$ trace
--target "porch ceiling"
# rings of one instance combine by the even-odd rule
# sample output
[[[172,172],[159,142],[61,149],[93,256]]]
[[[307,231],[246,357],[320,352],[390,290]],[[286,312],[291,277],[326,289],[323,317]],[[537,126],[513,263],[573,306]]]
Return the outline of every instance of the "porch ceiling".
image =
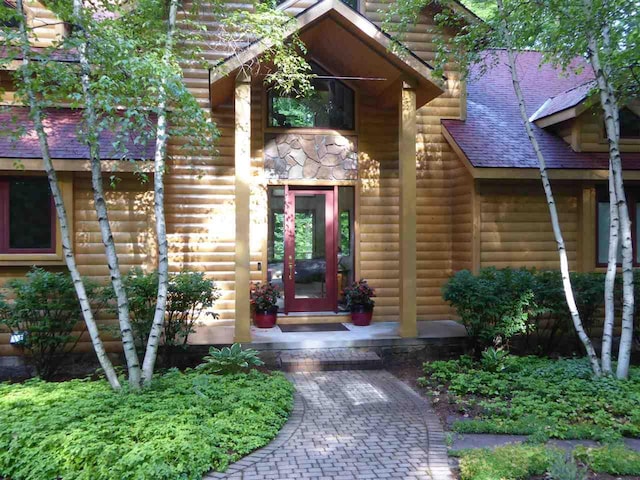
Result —
[[[432,75],[432,68],[412,53],[400,56],[391,50],[391,40],[377,27],[363,16],[346,6],[339,0],[323,0],[292,19],[289,34],[297,33],[308,49],[309,56],[335,75],[348,77],[381,78],[385,80],[357,80],[349,83],[357,89],[373,96],[385,97],[387,93],[398,92],[402,79],[415,84],[418,108],[442,93],[441,80]],[[214,106],[230,98],[236,73],[241,66],[254,60],[271,47],[266,41],[259,41],[241,52],[222,61],[211,78],[211,99]]]

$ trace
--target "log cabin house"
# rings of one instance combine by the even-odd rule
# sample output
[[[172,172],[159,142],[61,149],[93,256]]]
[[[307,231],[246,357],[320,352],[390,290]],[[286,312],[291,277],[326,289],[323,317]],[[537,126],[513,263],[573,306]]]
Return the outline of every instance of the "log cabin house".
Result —
[[[227,45],[215,41],[215,17],[204,12],[199,19],[213,32],[203,51],[212,69],[184,65],[184,80],[222,132],[217,145],[187,158],[178,139],[171,139],[169,169],[166,179],[166,207],[172,272],[186,268],[205,272],[217,281],[224,294],[215,307],[219,320],[205,320],[209,327],[218,323],[234,324],[236,341],[250,342],[249,282],[270,280],[285,291],[279,322],[342,322],[340,290],[353,279],[366,278],[377,291],[374,321],[398,321],[400,336],[415,337],[417,320],[454,319],[454,312],[441,298],[441,287],[454,271],[488,266],[557,269],[557,254],[534,155],[522,128],[503,53],[496,51],[497,65],[485,74],[462,82],[454,66],[449,65],[442,79],[432,73],[435,50],[432,31],[434,11],[426,8],[405,37],[408,55],[396,55],[379,27],[385,4],[367,0],[287,0],[279,6],[296,18],[291,29],[306,44],[309,60],[317,75],[313,102],[280,96],[265,87],[263,68],[241,68],[256,61],[269,46],[260,40],[231,56]],[[589,95],[592,79],[588,68],[579,74],[564,74],[541,62],[541,53],[528,50],[517,56],[530,115],[548,162],[572,269],[584,271],[598,270],[606,259],[607,146],[599,107]],[[23,107],[13,106],[13,114],[27,133],[17,143],[0,136],[0,281],[23,275],[32,264],[64,270],[59,239],[43,175],[36,138]],[[47,128],[73,229],[77,259],[84,276],[108,281],[104,253],[92,203],[86,149],[74,136],[79,112],[58,108],[47,116]],[[122,269],[140,266],[149,270],[156,265],[152,191],[133,176],[131,163],[109,156],[109,138],[102,138],[104,170],[122,179],[107,195]],[[620,111],[623,159],[636,230],[640,227],[640,131],[640,106],[631,103]],[[45,44],[64,34],[50,12],[34,0],[28,1],[29,19],[40,24],[39,41]],[[6,333],[0,333],[0,355],[19,355]],[[12,103],[10,75],[1,71],[5,105]],[[133,155],[146,170],[153,151],[137,148]],[[14,128],[6,113],[0,120],[3,129]],[[114,351],[119,343],[106,343]],[[15,170],[16,159],[24,169]]]

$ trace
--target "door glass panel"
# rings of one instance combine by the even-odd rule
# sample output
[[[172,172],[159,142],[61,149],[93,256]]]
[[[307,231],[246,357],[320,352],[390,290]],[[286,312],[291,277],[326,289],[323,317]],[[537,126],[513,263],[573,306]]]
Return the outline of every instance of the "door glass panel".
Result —
[[[327,298],[326,279],[326,241],[325,202],[326,196],[322,194],[295,194],[295,298]]]
[[[338,307],[342,310],[346,310],[346,303],[342,292],[348,285],[354,281],[354,249],[355,245],[354,236],[354,220],[355,216],[354,201],[354,192],[353,187],[339,187],[338,192],[338,256],[337,277]]]
[[[267,281],[272,283],[282,292],[282,296],[278,301],[278,305],[280,309],[284,309],[284,286],[283,282],[284,266],[284,249],[285,233],[284,210],[284,197],[285,193],[283,187],[269,187],[268,196],[268,230],[267,253]]]

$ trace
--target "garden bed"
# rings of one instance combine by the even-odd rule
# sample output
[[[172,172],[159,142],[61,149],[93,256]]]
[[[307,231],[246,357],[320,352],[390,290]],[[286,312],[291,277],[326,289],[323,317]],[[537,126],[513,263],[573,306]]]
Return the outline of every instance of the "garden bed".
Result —
[[[140,393],[114,393],[105,381],[75,380],[57,383],[30,380],[22,384],[0,384],[0,474],[15,480],[40,480],[46,478],[106,480],[131,478],[158,479],[201,479],[202,474],[212,469],[222,471],[231,463],[270,442],[286,421],[292,406],[293,386],[279,373],[268,374],[255,371],[246,374],[228,375],[210,375],[192,372],[172,371],[154,380],[153,386]]]
[[[640,453],[624,445],[623,440],[629,443],[638,442],[624,439],[640,437],[640,368],[632,367],[629,381],[619,381],[612,378],[593,379],[588,363],[582,359],[551,360],[534,357],[508,357],[499,360],[487,358],[482,362],[474,362],[468,357],[450,361],[439,361],[424,364],[424,375],[415,383],[423,387],[446,428],[455,432],[456,437],[473,434],[498,434],[511,441],[524,440],[529,442],[484,449],[475,448],[450,452],[459,458],[461,480],[549,478],[550,468],[559,471],[550,478],[587,478],[591,479],[628,478],[640,478]],[[572,451],[562,450],[548,443],[549,439],[582,439],[593,446],[578,446]],[[581,475],[565,474],[566,468],[575,468]],[[512,435],[525,435],[525,438],[508,437]],[[573,443],[553,441],[559,445]]]

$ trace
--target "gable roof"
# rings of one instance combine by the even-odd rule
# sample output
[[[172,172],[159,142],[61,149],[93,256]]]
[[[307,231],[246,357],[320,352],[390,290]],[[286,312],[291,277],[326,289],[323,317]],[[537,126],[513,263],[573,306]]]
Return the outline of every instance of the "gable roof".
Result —
[[[557,95],[546,100],[542,105],[529,119],[532,122],[539,122],[537,126],[545,127],[574,117],[581,113],[577,109],[553,120],[548,117],[552,116],[584,103],[587,99],[590,93],[596,85],[595,80],[590,80],[582,84],[564,91]],[[547,119],[544,123],[538,120]]]
[[[82,124],[82,111],[77,109],[61,108],[46,110],[43,122],[48,137],[51,159],[90,159],[88,145],[82,142],[78,137],[78,130]],[[23,159],[42,159],[42,154],[37,135],[32,121],[29,117],[29,109],[24,107],[3,108],[0,112],[0,124],[8,126],[14,131],[19,130],[25,133],[19,138],[14,139],[6,135],[0,135],[0,158]],[[112,147],[116,137],[111,131],[102,131],[99,138],[101,160],[119,160],[123,159],[121,154]],[[131,139],[124,143],[128,153],[126,159],[153,159],[155,142],[148,142],[144,145],[138,144]]]
[[[446,119],[441,121],[445,134],[455,149],[461,152],[474,168],[538,168],[537,158],[524,129],[513,87],[505,51],[491,51],[486,55],[498,61],[484,75],[480,75],[481,65],[474,67],[467,88],[467,120]],[[564,73],[550,65],[542,63],[542,52],[526,51],[518,54],[517,67],[527,107],[527,114],[531,116],[551,97],[560,97],[557,106],[573,102],[579,94],[593,78],[590,68],[584,68],[581,73]],[[550,169],[608,169],[608,153],[584,152],[575,152],[564,140],[534,124],[534,132]],[[625,169],[640,169],[640,153],[622,153],[623,165]],[[582,60],[576,60],[574,67],[580,66]]]
[[[383,59],[405,75],[416,81],[416,85],[418,106],[422,105],[442,93],[442,79],[432,75],[433,68],[412,52],[408,52],[404,55],[399,55],[393,51],[393,39],[365,17],[338,0],[322,0],[303,11],[291,19],[288,23],[287,35],[303,34],[317,27],[324,28],[328,25],[338,25],[341,32],[347,32],[358,39],[358,45],[376,53],[379,58]],[[218,63],[210,79],[211,86],[227,78],[244,65],[252,61],[264,53],[274,45],[266,39],[256,41],[237,53],[226,58]],[[313,53],[313,47],[309,47],[310,53]],[[356,58],[352,63],[356,63],[360,59]]]

